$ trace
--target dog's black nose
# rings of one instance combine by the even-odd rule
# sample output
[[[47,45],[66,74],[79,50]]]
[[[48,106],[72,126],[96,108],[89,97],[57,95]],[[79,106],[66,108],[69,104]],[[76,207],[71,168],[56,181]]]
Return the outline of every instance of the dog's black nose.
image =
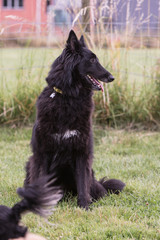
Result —
[[[115,79],[111,74],[108,79],[109,81],[110,82],[111,82]]]

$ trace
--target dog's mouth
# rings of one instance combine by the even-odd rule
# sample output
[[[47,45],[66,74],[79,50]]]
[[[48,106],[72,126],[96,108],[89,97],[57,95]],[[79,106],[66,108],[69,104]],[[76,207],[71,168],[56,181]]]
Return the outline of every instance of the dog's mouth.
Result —
[[[96,90],[102,90],[103,93],[104,90],[103,85],[98,81],[100,80],[95,79],[92,75],[91,77],[88,73],[87,77],[90,81],[95,89]]]

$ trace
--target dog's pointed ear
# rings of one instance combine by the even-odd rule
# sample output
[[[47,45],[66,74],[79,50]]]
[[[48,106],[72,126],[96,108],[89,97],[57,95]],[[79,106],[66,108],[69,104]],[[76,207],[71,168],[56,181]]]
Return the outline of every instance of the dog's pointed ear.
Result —
[[[67,47],[71,48],[71,50],[76,51],[78,51],[80,47],[80,45],[77,37],[74,31],[72,30],[71,30],[68,37],[67,42]]]
[[[84,41],[84,36],[82,34],[80,38],[80,42],[82,46],[82,47],[86,47],[85,40]]]

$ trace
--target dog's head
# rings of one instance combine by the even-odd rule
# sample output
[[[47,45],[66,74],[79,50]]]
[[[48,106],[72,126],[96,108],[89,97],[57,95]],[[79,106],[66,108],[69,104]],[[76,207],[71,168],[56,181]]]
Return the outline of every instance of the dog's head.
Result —
[[[115,79],[114,78],[111,74],[111,73],[106,70],[100,63],[97,57],[93,52],[88,49],[85,43],[83,35],[81,36],[80,40],[78,40],[76,34],[71,29],[67,42],[67,47],[71,49],[73,50],[71,51],[77,52],[81,56],[80,60],[76,66],[76,68],[81,77],[86,80],[86,86],[92,89],[93,90],[103,90],[103,87],[101,83],[99,82],[101,81],[106,83],[111,82]]]
[[[71,30],[66,43],[66,47],[63,51],[61,55],[56,59],[52,66],[50,73],[46,79],[49,85],[55,86],[61,89],[66,94],[72,93],[72,95],[78,95],[80,88],[94,90],[103,90],[103,85],[99,82],[101,81],[106,83],[111,82],[115,79],[100,63],[96,55],[91,51],[87,47],[84,41],[84,39],[82,35],[79,41],[73,30]]]

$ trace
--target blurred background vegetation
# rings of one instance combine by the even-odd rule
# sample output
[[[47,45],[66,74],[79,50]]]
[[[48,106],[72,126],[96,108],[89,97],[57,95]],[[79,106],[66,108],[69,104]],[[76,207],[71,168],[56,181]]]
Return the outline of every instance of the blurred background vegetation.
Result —
[[[95,107],[94,116],[94,122],[114,127],[152,129],[158,129],[160,125],[160,34],[160,0],[155,0],[153,5],[150,0],[125,0],[106,0],[102,1],[94,0],[71,1],[73,0],[61,1],[56,1],[36,0],[32,1],[33,6],[28,6],[29,2],[25,1],[4,1],[1,0],[0,22],[0,124],[9,124],[13,125],[27,124],[31,122],[35,119],[35,105],[37,97],[46,84],[45,80],[51,65],[54,60],[61,52],[64,47],[67,36],[70,29],[74,29],[79,37],[83,34],[88,47],[92,49],[97,55],[101,63],[114,75],[115,79],[113,83],[104,86],[104,93],[100,92],[94,94]]]

